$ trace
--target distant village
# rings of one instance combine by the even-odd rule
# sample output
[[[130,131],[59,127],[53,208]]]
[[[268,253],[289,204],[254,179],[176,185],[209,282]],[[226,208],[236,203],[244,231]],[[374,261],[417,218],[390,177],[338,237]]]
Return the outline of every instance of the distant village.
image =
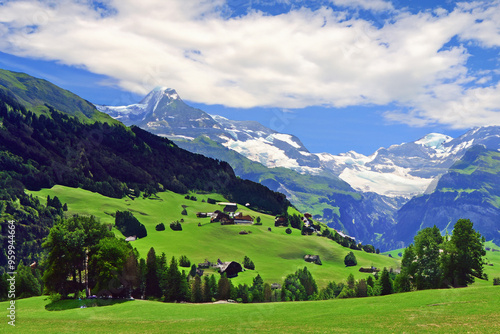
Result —
[[[210,217],[210,223],[220,222],[222,226],[223,225],[244,224],[254,224],[254,218],[248,215],[243,215],[242,212],[237,212],[238,208],[238,203],[220,202],[216,203],[224,208],[221,210],[217,210],[211,213],[199,212],[196,214],[198,218]],[[244,206],[248,207],[250,204],[248,203]]]

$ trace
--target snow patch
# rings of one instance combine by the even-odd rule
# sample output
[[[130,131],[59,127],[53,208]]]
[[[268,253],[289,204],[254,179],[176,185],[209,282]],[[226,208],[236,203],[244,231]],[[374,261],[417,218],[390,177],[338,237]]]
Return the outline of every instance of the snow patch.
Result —
[[[279,140],[287,143],[293,147],[299,149],[301,148],[301,145],[294,141],[292,136],[287,134],[275,133],[271,135],[271,136]]]
[[[404,196],[408,198],[417,194],[422,194],[427,188],[433,179],[422,178],[413,176],[408,173],[409,169],[402,168],[396,166],[393,172],[387,173],[383,173],[366,169],[360,170],[346,169],[340,174],[340,178],[351,185],[354,189],[365,192],[373,192],[390,197]]]
[[[290,159],[285,153],[285,152],[274,146],[269,141],[264,138],[258,138],[252,139],[243,142],[230,139],[224,143],[222,145],[243,155],[249,159],[260,163],[271,168],[277,167],[294,168],[300,167],[298,163],[295,159]]]

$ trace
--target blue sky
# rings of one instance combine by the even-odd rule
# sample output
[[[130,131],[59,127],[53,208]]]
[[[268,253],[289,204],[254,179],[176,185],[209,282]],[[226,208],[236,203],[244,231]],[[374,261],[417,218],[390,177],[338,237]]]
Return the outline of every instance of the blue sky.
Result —
[[[455,137],[475,126],[500,124],[499,48],[500,44],[500,1],[459,2],[455,1],[316,0],[310,1],[288,0],[202,0],[198,1],[120,0],[85,1],[63,0],[57,2],[24,0],[20,1],[0,1],[0,68],[24,72],[50,81],[97,104],[120,105],[135,103],[156,86],[174,87],[186,102],[208,112],[239,120],[255,120],[278,131],[297,135],[311,152],[329,152],[335,154],[352,150],[369,155],[378,148],[415,140],[430,132],[441,132]]]

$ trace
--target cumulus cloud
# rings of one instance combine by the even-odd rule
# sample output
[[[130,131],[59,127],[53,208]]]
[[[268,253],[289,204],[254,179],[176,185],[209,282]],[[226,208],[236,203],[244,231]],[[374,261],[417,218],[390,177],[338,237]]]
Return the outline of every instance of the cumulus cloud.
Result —
[[[488,83],[473,75],[468,66],[469,52],[466,43],[473,42],[484,47],[500,46],[499,21],[499,2],[460,4],[451,13],[446,11],[418,13],[394,12],[392,19],[377,27],[367,19],[350,16],[327,7],[312,10],[302,7],[283,14],[274,16],[255,10],[241,16],[228,18],[225,2],[221,0],[183,1],[135,0],[108,0],[99,2],[62,0],[57,2],[24,0],[4,3],[0,8],[0,50],[17,55],[58,61],[68,65],[84,67],[93,72],[110,76],[123,88],[144,95],[156,85],[174,87],[185,99],[202,103],[246,108],[257,106],[295,108],[317,105],[335,107],[362,105],[398,105],[401,109],[385,113],[388,119],[415,125],[439,123],[459,127],[489,123],[500,124],[500,115],[494,107],[499,84],[489,79],[490,87],[471,87],[471,82]],[[373,11],[394,9],[390,2],[357,0],[348,3]],[[465,117],[455,114],[464,109],[474,115]],[[450,43],[456,36],[463,44]],[[337,5],[343,5],[344,0],[331,0]]]
[[[366,10],[370,10],[378,12],[379,11],[384,11],[393,10],[394,8],[391,2],[382,0],[332,0],[332,3],[337,6],[341,6],[357,8],[361,8]]]

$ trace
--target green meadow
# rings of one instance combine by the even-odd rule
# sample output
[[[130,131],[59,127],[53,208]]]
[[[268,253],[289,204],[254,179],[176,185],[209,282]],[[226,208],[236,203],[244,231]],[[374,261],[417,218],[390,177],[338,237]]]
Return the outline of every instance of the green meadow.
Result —
[[[292,229],[292,234],[288,235],[283,227],[279,228],[274,227],[274,217],[255,212],[240,205],[238,211],[261,218],[262,225],[220,225],[220,223],[210,223],[210,218],[196,218],[196,212],[211,212],[220,209],[219,205],[210,204],[201,201],[211,198],[223,201],[224,198],[216,194],[190,194],[197,197],[197,201],[188,200],[182,195],[170,192],[157,193],[157,198],[128,198],[116,199],[80,189],[59,186],[30,193],[45,201],[48,195],[58,197],[62,203],[68,203],[68,215],[77,214],[91,214],[99,218],[102,223],[115,223],[111,213],[127,210],[131,211],[138,220],[146,226],[148,236],[131,244],[138,249],[140,256],[145,258],[150,248],[154,247],[157,254],[165,253],[168,257],[185,255],[194,263],[204,262],[206,258],[213,263],[217,260],[242,262],[246,254],[255,264],[255,270],[247,270],[232,279],[233,284],[245,283],[250,284],[256,275],[260,274],[264,281],[271,283],[276,282],[281,283],[287,275],[306,265],[321,288],[331,281],[339,282],[345,280],[351,272],[358,280],[369,275],[359,272],[359,267],[399,268],[399,260],[380,255],[366,253],[362,251],[354,251],[358,262],[357,267],[345,267],[343,260],[349,250],[326,238],[317,236],[302,236],[299,230]],[[303,258],[306,254],[319,255],[323,265],[317,265],[305,262]],[[169,228],[170,222],[183,219],[182,231],[174,231]],[[155,231],[155,225],[162,222],[166,225],[166,231]],[[124,238],[120,231],[114,230],[116,236]],[[188,215],[180,215],[185,205]],[[251,233],[244,235],[238,233],[243,230]]]
[[[179,333],[219,332],[223,333],[236,332],[281,333],[358,333],[500,333],[500,286],[495,286],[456,289],[430,290],[375,297],[321,301],[250,304],[171,304],[151,301],[135,300],[102,307],[75,308],[58,311],[49,311],[44,307],[50,302],[44,297],[35,297],[16,301],[17,318],[15,329],[7,325],[6,316],[0,326],[0,332],[5,333]],[[1,302],[0,308],[6,312],[7,302]]]

